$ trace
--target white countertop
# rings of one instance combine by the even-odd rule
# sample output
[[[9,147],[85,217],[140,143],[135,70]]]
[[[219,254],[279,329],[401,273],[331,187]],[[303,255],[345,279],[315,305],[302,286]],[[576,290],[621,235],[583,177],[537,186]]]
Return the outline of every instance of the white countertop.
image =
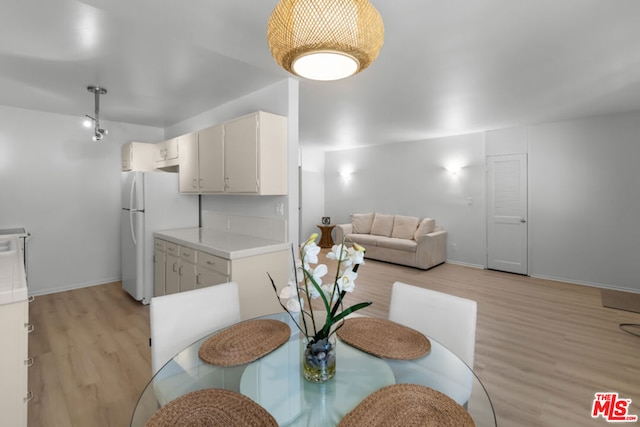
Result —
[[[259,255],[290,249],[291,245],[287,242],[282,242],[233,233],[203,228],[185,228],[154,232],[154,236],[180,245],[189,247],[193,249],[205,252],[230,260],[249,257]]]
[[[0,304],[6,304],[26,300],[28,295],[25,270],[24,265],[21,247],[17,235],[2,235],[0,238]]]

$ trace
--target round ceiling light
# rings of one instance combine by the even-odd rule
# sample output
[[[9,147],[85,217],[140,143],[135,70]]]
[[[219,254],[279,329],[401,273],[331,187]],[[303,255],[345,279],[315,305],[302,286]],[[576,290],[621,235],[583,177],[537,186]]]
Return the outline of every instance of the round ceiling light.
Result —
[[[267,36],[271,52],[278,64],[288,71],[299,76],[315,80],[337,80],[353,75],[367,68],[377,57],[384,41],[384,27],[380,13],[366,0],[280,0],[273,12],[268,23]]]

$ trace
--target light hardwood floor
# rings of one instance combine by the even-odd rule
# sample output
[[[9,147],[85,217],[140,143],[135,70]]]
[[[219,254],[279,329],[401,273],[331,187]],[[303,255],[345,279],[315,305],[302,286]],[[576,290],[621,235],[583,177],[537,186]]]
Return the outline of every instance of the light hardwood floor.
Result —
[[[602,418],[591,419],[591,409],[595,392],[612,391],[632,400],[630,413],[640,415],[640,338],[620,331],[618,323],[640,323],[640,314],[601,307],[599,289],[447,264],[425,271],[368,260],[360,270],[355,293],[348,295],[347,303],[368,300],[375,302],[362,313],[380,317],[387,317],[392,282],[400,281],[469,298],[478,301],[478,313],[475,370],[491,396],[499,426],[608,426]],[[29,426],[127,426],[137,398],[150,376],[148,308],[130,299],[117,282],[105,285],[38,297],[30,306],[31,321],[37,327],[30,337],[30,355],[36,360],[29,373],[29,387],[35,393],[29,409]]]

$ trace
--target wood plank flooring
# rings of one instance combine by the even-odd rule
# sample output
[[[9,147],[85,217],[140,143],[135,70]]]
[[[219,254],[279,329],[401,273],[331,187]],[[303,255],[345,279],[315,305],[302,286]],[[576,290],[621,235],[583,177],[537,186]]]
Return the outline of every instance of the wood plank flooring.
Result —
[[[347,303],[369,300],[374,304],[361,312],[374,316],[387,317],[392,282],[399,281],[461,296],[478,301],[478,315],[475,370],[491,396],[499,426],[608,426],[605,420],[590,417],[595,392],[614,391],[631,400],[630,413],[640,415],[640,338],[621,331],[618,323],[640,323],[640,314],[602,307],[599,289],[447,264],[425,271],[370,260],[360,269],[355,292],[348,295]],[[39,297],[30,306],[30,320],[36,327],[29,340],[29,352],[35,361],[29,373],[29,386],[35,395],[29,407],[29,426],[127,426],[138,396],[150,377],[149,325],[148,308],[132,300],[121,288],[119,282]]]

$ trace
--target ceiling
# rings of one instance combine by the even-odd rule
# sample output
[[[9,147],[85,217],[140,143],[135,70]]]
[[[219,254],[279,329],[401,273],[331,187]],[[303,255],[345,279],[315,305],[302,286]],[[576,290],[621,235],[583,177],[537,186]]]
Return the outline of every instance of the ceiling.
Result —
[[[300,81],[300,145],[334,149],[422,139],[600,114],[640,110],[640,0],[371,0],[385,22],[385,43],[376,62],[355,77],[333,82]],[[266,24],[277,0],[2,0],[0,7],[0,105],[82,116],[93,112],[93,95],[85,90],[88,85],[104,86],[109,92],[101,98],[101,119],[159,127],[168,126],[292,75],[279,68],[271,56],[266,39]]]

